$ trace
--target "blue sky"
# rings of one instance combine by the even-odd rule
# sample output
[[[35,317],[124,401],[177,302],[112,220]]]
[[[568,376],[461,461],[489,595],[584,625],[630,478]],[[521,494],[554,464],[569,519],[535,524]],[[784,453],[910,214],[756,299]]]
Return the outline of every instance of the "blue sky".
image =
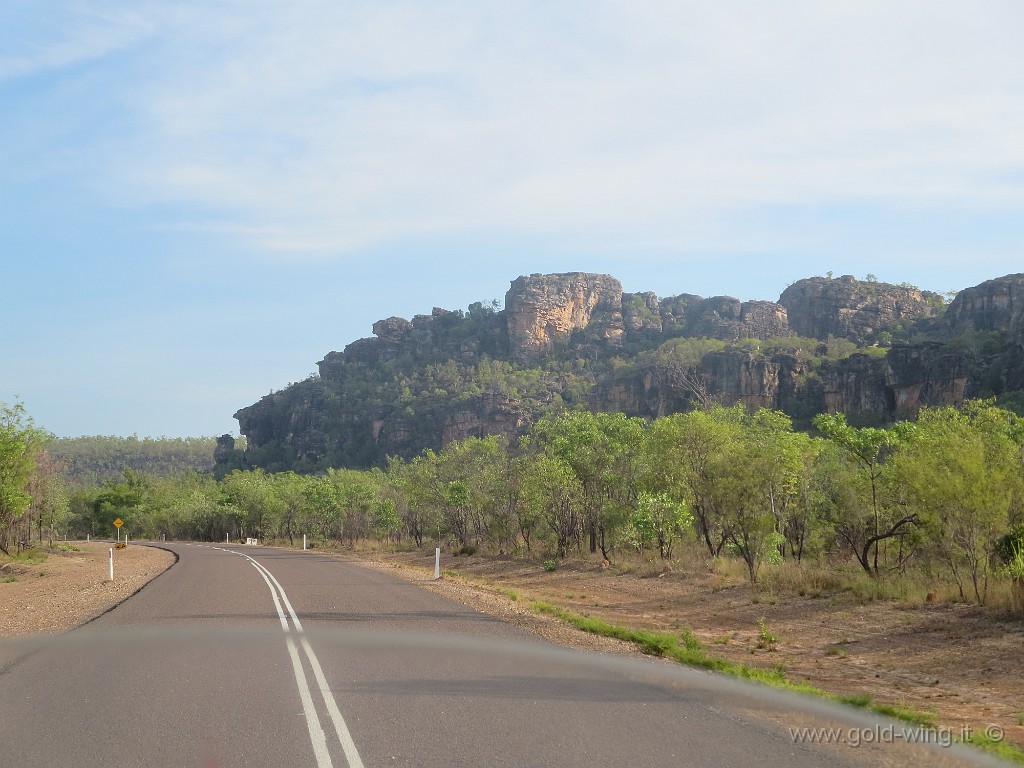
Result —
[[[534,272],[594,271],[614,274],[630,290],[774,299],[792,281],[831,270],[948,291],[1024,268],[1024,51],[1019,44],[1024,8],[1019,2],[735,2],[552,0],[541,2],[290,0],[6,0],[0,7],[0,251],[3,261],[1,401],[22,400],[39,425],[57,434],[213,435],[238,430],[232,412],[313,372],[323,355],[369,334],[373,321],[503,297],[512,278]]]

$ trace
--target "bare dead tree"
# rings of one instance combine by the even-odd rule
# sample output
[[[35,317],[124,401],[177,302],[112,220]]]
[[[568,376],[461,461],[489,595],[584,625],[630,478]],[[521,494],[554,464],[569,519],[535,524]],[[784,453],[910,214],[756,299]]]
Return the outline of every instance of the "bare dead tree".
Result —
[[[701,408],[709,408],[718,402],[717,398],[709,393],[706,384],[697,371],[696,366],[689,365],[679,357],[673,355],[660,360],[655,372],[660,384],[668,388],[670,392],[681,399],[696,403]]]

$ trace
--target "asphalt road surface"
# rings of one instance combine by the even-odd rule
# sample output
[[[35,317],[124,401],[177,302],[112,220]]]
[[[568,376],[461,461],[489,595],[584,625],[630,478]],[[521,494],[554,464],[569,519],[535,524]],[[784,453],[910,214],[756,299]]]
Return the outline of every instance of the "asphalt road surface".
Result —
[[[388,575],[311,553],[257,547],[167,543],[180,560],[129,600],[86,626],[58,637],[7,645],[0,670],[0,767],[121,766],[136,768],[239,766],[298,767],[499,766],[724,766],[968,765],[964,751],[907,745],[915,737],[867,715],[655,660],[633,660],[561,649],[509,625]],[[800,742],[792,728],[835,727],[826,745]]]

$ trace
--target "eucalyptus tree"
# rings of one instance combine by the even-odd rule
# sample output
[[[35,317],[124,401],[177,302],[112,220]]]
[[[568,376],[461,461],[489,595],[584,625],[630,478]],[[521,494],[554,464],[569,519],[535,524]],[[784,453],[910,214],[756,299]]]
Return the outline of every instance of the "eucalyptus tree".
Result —
[[[221,480],[221,487],[226,501],[242,512],[240,535],[261,538],[276,535],[284,513],[284,506],[277,494],[277,488],[272,476],[259,469],[252,470],[235,470]]]
[[[406,532],[413,540],[418,548],[423,546],[425,537],[435,526],[433,522],[433,509],[425,504],[420,504],[417,498],[416,477],[421,471],[420,467],[414,466],[412,462],[406,462],[399,457],[390,457],[386,473],[386,483],[396,501],[396,513],[400,515]]]
[[[645,452],[645,486],[652,493],[663,493],[677,502],[686,502],[693,515],[698,536],[703,540],[711,556],[719,556],[729,539],[729,521],[724,503],[729,477],[739,469],[739,456],[745,411],[741,405],[729,408],[714,406],[708,409],[676,414],[656,420],[650,427]]]
[[[581,549],[584,526],[583,502],[584,490],[576,473],[569,464],[558,457],[541,454],[531,457],[522,476],[521,523],[528,531],[527,543],[535,532],[537,537],[552,543],[557,558],[565,557],[572,548]]]
[[[524,443],[528,451],[557,460],[572,471],[578,483],[581,495],[583,525],[588,534],[590,551],[595,552],[599,547],[604,558],[609,558],[616,536],[638,499],[646,425],[642,419],[628,417],[623,414],[594,413],[583,411],[571,411],[542,419],[534,425]]]
[[[649,543],[657,547],[661,558],[665,559],[671,557],[675,543],[692,531],[693,516],[685,502],[674,499],[666,493],[641,492],[634,508],[627,518],[627,540],[640,550]]]
[[[197,538],[207,540],[221,540],[227,535],[238,536],[241,528],[244,512],[225,501],[219,484],[210,475],[191,471],[176,476],[151,479],[144,504],[145,512],[141,534],[154,538],[167,534],[173,537]]]
[[[809,437],[793,432],[790,418],[777,410],[761,409],[755,413],[744,415],[740,423],[740,440],[732,442],[728,455],[730,468],[722,472],[716,487],[723,516],[726,522],[724,529],[730,546],[745,562],[751,582],[756,582],[761,565],[766,560],[773,561],[781,557],[781,546],[786,540],[782,533],[791,509],[797,508]]]
[[[450,443],[440,453],[427,449],[400,470],[410,509],[419,509],[418,515],[428,515],[439,535],[444,533],[461,546],[488,542],[491,536],[491,525],[504,500],[502,467],[505,459],[505,451],[501,440],[496,435]]]
[[[863,569],[870,575],[878,576],[880,571],[879,544],[903,535],[920,524],[919,513],[902,508],[885,495],[886,460],[897,448],[899,436],[895,430],[876,428],[856,428],[848,424],[844,414],[820,414],[812,420],[815,426],[843,455],[847,461],[838,465],[845,477],[839,479],[840,484],[857,489],[858,494],[852,497],[841,488],[836,488],[837,496],[845,496],[846,505],[832,507],[829,515],[837,536],[850,547]]]
[[[336,524],[342,524],[339,536],[348,540],[350,546],[354,546],[356,540],[370,536],[374,533],[375,516],[381,501],[381,494],[377,482],[369,472],[350,469],[332,469],[327,472],[326,478],[333,487],[341,510],[334,518]]]
[[[338,470],[330,469],[326,475],[310,478],[303,488],[304,514],[305,527],[313,536],[326,540],[341,540],[344,528],[346,513],[343,495],[338,483],[332,481],[332,474]]]
[[[8,554],[12,540],[21,540],[14,532],[29,509],[32,498],[26,488],[36,469],[36,453],[44,435],[37,429],[21,402],[10,405],[0,401],[0,550]]]
[[[899,425],[903,438],[900,449],[891,461],[897,480],[907,489],[907,505],[922,523],[927,533],[927,546],[948,569],[958,587],[961,598],[966,598],[965,587],[969,583],[975,600],[983,605],[986,600],[988,583],[998,539],[1010,528],[1011,519],[1020,515],[1024,492],[1021,463],[1021,445],[1024,438],[1024,423],[1014,414],[987,403],[974,401],[959,408],[949,407],[922,410],[917,421]]]
[[[41,546],[46,530],[51,544],[54,533],[62,529],[70,522],[70,496],[65,479],[61,471],[62,467],[47,450],[37,450],[35,458],[35,469],[26,487],[27,492],[31,498],[28,514],[37,532],[37,541]]]

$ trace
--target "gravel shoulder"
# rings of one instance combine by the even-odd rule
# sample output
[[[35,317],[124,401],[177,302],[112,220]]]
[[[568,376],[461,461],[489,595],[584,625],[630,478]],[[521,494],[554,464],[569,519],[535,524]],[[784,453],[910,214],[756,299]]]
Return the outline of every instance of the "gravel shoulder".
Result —
[[[40,562],[24,562],[0,560],[0,638],[59,633],[86,623],[129,597],[175,562],[175,556],[167,550],[135,544],[114,552],[115,564],[115,581],[109,581],[109,551],[112,544],[100,542],[62,542]]]

